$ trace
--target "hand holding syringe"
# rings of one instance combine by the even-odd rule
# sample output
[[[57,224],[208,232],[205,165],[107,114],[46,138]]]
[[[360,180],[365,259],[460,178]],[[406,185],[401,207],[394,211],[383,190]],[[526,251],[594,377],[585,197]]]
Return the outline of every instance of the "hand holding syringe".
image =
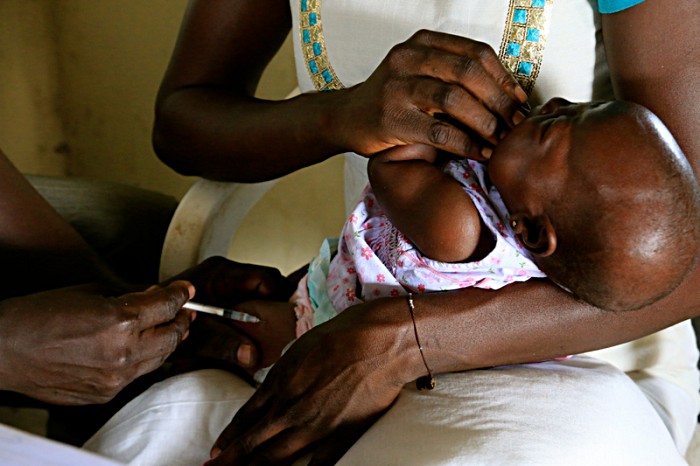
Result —
[[[209,314],[221,316],[235,321],[247,323],[259,323],[261,319],[253,315],[231,309],[222,308],[190,301],[183,305],[183,308],[188,310],[207,313]]]

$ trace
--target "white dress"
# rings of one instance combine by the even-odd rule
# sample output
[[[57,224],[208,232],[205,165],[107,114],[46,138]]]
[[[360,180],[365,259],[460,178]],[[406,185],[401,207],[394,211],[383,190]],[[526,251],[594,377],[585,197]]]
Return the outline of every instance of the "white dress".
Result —
[[[685,322],[641,340],[565,360],[443,375],[439,376],[436,390],[418,393],[411,383],[404,389],[394,406],[367,432],[341,460],[342,465],[462,465],[501,464],[524,465],[660,465],[685,464],[682,457],[695,427],[698,408],[697,348],[690,322]],[[596,43],[599,20],[594,1],[578,0],[291,0],[294,26],[293,35],[300,88],[303,92],[354,85],[366,79],[391,47],[423,28],[458,34],[489,43],[520,76],[535,103],[558,95],[577,102],[612,96],[601,43]],[[229,373],[211,370],[181,375],[156,385],[123,408],[86,444],[86,448],[131,464],[154,465],[202,464],[215,438],[254,390]],[[363,158],[348,154],[346,165],[351,178],[346,185],[347,206],[354,206],[366,181]]]

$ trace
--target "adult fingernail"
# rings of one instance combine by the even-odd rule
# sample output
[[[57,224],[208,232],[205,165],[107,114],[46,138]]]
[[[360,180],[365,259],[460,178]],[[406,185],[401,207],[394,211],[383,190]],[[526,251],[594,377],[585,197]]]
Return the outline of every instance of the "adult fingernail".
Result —
[[[493,149],[489,147],[485,147],[481,149],[481,155],[486,159],[490,159],[491,156],[493,152]]]
[[[186,330],[183,335],[181,339],[181,341],[184,341],[189,335],[189,330]]]
[[[252,349],[251,345],[247,344],[241,344],[238,349],[237,354],[237,359],[239,363],[247,367],[251,365],[252,357]]]
[[[499,134],[498,136],[499,140],[503,140],[508,133],[509,132],[505,129],[502,129]]]
[[[524,90],[519,86],[515,86],[515,92],[517,98],[522,102],[526,102],[528,99],[528,97]]]
[[[217,447],[213,447],[210,453],[210,458],[213,459],[217,458],[222,452],[223,451],[219,448]],[[212,460],[208,461],[211,462],[211,461]]]
[[[521,111],[522,110],[524,114],[528,115],[531,113],[532,109],[532,108],[529,102],[525,102],[521,107]]]
[[[517,125],[526,119],[525,115],[522,111],[518,110],[514,113],[512,120],[514,125]]]

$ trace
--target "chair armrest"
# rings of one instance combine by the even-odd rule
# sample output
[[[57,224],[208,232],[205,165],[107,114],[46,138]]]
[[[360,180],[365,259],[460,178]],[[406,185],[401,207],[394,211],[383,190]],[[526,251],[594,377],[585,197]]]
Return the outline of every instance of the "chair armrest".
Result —
[[[250,184],[211,181],[202,179],[196,182],[183,197],[175,213],[167,231],[161,256],[160,279],[163,280],[194,266],[206,258],[217,255],[226,256],[232,239],[247,214],[269,189],[276,184],[277,180]]]

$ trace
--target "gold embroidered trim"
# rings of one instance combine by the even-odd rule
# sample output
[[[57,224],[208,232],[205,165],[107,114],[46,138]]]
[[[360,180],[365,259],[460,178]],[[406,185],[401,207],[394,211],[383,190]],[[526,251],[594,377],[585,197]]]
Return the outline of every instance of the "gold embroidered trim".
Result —
[[[530,95],[538,77],[548,36],[554,0],[510,0],[508,15],[499,54],[500,60],[513,74],[525,91]],[[322,26],[320,8],[321,0],[300,0],[300,39],[306,67],[315,88],[320,91],[324,90],[341,89],[345,87],[337,76],[328,59]]]
[[[301,45],[307,70],[316,89],[320,91],[340,89],[345,87],[339,80],[328,59],[322,27],[320,9],[321,0],[300,0],[300,33]]]
[[[548,38],[551,16],[554,0],[511,0],[505,29],[500,50],[499,57],[502,62],[513,74],[525,91],[530,94],[534,86],[539,73],[545,47]]]

